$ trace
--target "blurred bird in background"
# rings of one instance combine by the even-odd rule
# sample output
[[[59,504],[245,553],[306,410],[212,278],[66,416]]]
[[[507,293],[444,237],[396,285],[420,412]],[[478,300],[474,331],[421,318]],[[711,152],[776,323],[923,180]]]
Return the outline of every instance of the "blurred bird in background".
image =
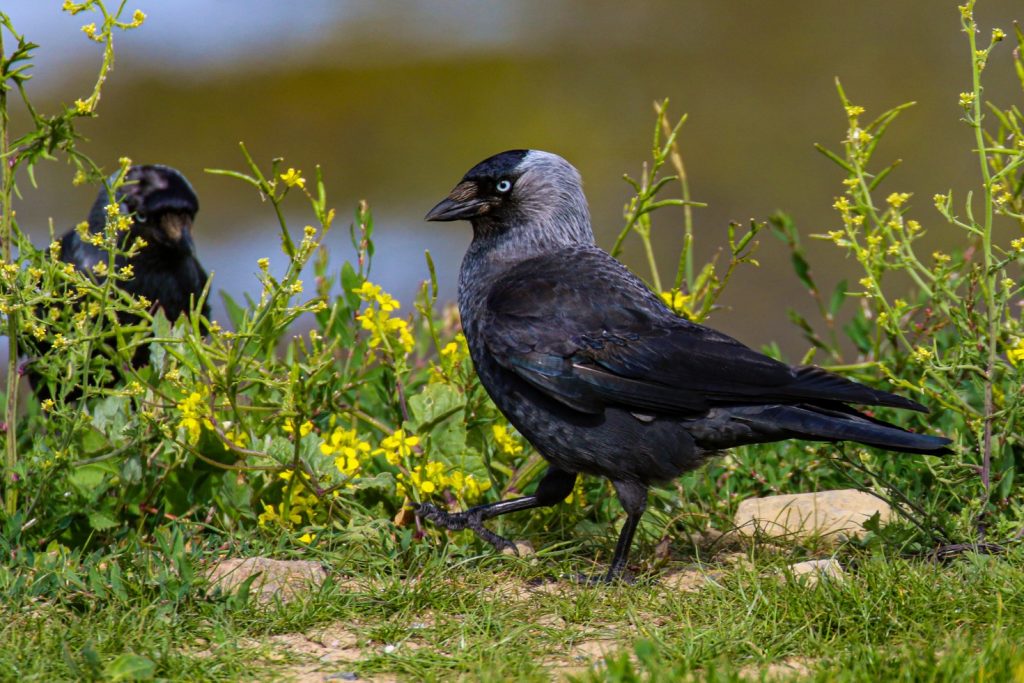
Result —
[[[501,550],[515,546],[482,525],[484,521],[501,514],[559,503],[571,493],[578,474],[600,475],[610,479],[627,514],[607,575],[586,581],[614,581],[623,574],[636,528],[645,510],[648,488],[695,468],[715,453],[734,446],[794,439],[831,442],[850,441],[894,451],[937,455],[947,453],[948,438],[913,433],[865,414],[847,404],[877,405],[927,412],[920,403],[883,391],[875,390],[813,366],[792,367],[757,352],[726,335],[675,315],[642,281],[595,244],[587,205],[578,171],[558,155],[535,150],[516,150],[498,154],[476,165],[425,218],[434,221],[469,220],[474,236],[462,263],[459,281],[459,308],[473,363],[482,383],[499,409],[551,465],[532,495],[450,513],[428,503],[418,507],[416,514],[450,530],[471,529]]]
[[[98,263],[107,263],[110,255],[105,248],[90,243],[87,236],[102,234],[108,217],[107,205],[120,204],[120,212],[130,216],[132,222],[120,246],[126,250],[138,237],[145,241],[145,246],[132,255],[116,254],[114,263],[120,272],[127,266],[132,277],[118,282],[119,287],[135,298],[146,298],[155,309],[160,309],[172,323],[182,315],[190,315],[207,285],[208,276],[196,256],[192,228],[199,206],[197,196],[187,179],[176,169],[163,165],[134,165],[126,172],[123,184],[117,189],[113,202],[106,187],[100,190],[88,216],[88,228],[84,236],[76,229],[69,230],[60,239],[60,258],[82,272],[93,274]],[[149,345],[141,345],[133,353],[132,364],[137,368],[149,363]],[[39,388],[41,376],[29,368],[29,379],[39,398],[51,393]],[[38,356],[46,353],[52,344],[46,342],[34,345]],[[119,325],[131,324],[136,316],[119,315]],[[204,300],[200,313],[208,318],[209,307]]]

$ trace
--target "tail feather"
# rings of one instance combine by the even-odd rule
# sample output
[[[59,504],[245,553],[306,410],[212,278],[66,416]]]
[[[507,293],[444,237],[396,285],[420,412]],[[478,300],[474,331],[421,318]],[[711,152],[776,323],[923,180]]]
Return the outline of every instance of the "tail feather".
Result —
[[[732,413],[732,418],[747,424],[756,432],[768,437],[765,441],[780,438],[793,438],[824,441],[850,441],[885,449],[902,452],[938,455],[950,453],[951,439],[911,432],[877,419],[869,417],[845,406],[843,410],[833,410],[816,406],[799,405],[793,406],[775,405],[759,407],[753,410],[740,409]]]
[[[815,366],[802,366],[796,369],[797,382],[793,387],[794,393],[803,393],[809,398],[855,404],[885,406],[927,413],[927,408],[916,401],[888,392],[871,388]]]

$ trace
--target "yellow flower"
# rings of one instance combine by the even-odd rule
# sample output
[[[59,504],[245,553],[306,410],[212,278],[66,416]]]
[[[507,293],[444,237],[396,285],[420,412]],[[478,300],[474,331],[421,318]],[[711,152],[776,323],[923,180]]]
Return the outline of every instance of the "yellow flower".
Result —
[[[95,41],[99,40],[96,35],[97,28],[95,23],[89,23],[81,27],[82,32],[85,33],[88,38]]]
[[[313,422],[307,420],[299,426],[299,431],[300,437],[304,437],[311,433],[314,427]],[[287,434],[294,434],[295,429],[293,419],[287,418],[282,428]]]
[[[414,435],[406,436],[404,429],[399,429],[389,436],[384,438],[381,442],[379,448],[373,451],[373,455],[384,455],[387,461],[393,465],[397,465],[412,454],[412,449],[419,444],[419,437]]]
[[[856,105],[850,105],[845,108],[846,113],[849,118],[855,118],[864,113],[865,111],[864,107]]]
[[[304,189],[305,179],[301,176],[301,172],[293,168],[289,168],[286,173],[280,175],[281,180],[289,187],[298,187]]]
[[[973,104],[975,100],[975,94],[972,92],[962,92],[959,96],[959,103],[961,107],[966,108],[970,108]]]
[[[278,522],[279,518],[274,507],[270,505],[264,504],[264,512],[258,516],[258,525],[261,527],[266,527],[268,523]]]
[[[400,303],[389,294],[383,291],[381,287],[369,281],[364,281],[361,286],[352,290],[363,300],[372,304],[376,304],[382,312],[391,312],[400,308]]]
[[[563,501],[567,504],[576,504],[580,507],[585,507],[587,503],[585,490],[582,477],[577,477],[572,493]]]
[[[146,15],[140,10],[136,9],[133,14],[132,20],[128,25],[129,28],[135,28],[142,25],[146,18]]]
[[[297,540],[301,543],[306,544],[310,544],[316,538],[316,534],[312,534],[307,532],[300,536]]]
[[[506,425],[502,424],[496,424],[492,426],[492,432],[496,442],[503,453],[512,456],[517,456],[523,452],[523,446],[512,434]]]
[[[398,473],[396,487],[400,495],[407,495],[409,491],[409,486],[426,496],[439,491],[448,486],[449,481],[444,472],[445,467],[443,463],[436,461],[430,461],[423,465],[416,465],[407,477],[404,473]]]
[[[448,477],[448,487],[454,491],[465,501],[469,502],[479,499],[485,491],[490,489],[491,485],[491,481],[479,481],[471,474],[465,474],[458,470],[453,470]]]
[[[261,271],[267,272],[269,268],[269,259],[265,257],[258,259],[257,264]]]
[[[1018,340],[1014,347],[1007,350],[1007,356],[1012,365],[1017,366],[1020,362],[1024,361],[1024,338]]]
[[[677,288],[669,291],[665,291],[660,294],[661,298],[668,307],[675,313],[690,318],[695,317],[690,306],[692,299],[691,295],[685,294]]]
[[[239,428],[238,429],[232,428],[226,429],[224,434],[227,439],[238,446],[244,447],[247,445],[249,438],[247,433]],[[228,422],[224,424],[227,426]]]
[[[41,407],[44,412],[49,412],[53,410],[55,406],[55,401],[51,398],[47,398],[41,403]]]
[[[195,445],[199,440],[203,426],[212,429],[213,425],[209,418],[209,409],[202,394],[197,391],[193,391],[184,399],[178,403],[177,407],[181,414],[178,426],[186,431],[189,444]]]
[[[92,106],[90,102],[82,99],[75,99],[74,105],[76,112],[80,114],[89,114],[92,110]],[[84,177],[79,182],[73,184],[80,184],[84,181]],[[76,175],[76,180],[78,180],[78,175]]]
[[[371,456],[371,448],[370,444],[359,439],[355,430],[336,426],[320,445],[320,451],[326,456],[335,456],[335,467],[347,478],[353,478],[358,476],[363,462]]]
[[[896,193],[894,192],[889,195],[886,200],[889,205],[895,208],[902,206],[910,197],[911,193]]]
[[[914,360],[919,363],[924,363],[931,359],[934,355],[932,349],[919,345],[913,350],[912,355]]]

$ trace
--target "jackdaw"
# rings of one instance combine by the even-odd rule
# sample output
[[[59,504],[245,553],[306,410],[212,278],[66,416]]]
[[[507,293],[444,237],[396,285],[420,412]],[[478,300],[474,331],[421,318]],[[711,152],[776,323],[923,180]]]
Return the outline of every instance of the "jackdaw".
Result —
[[[125,232],[122,247],[126,250],[138,237],[147,244],[130,258],[120,254],[115,257],[115,267],[119,270],[129,265],[133,276],[117,284],[133,297],[145,297],[173,323],[182,314],[190,314],[205,288],[208,276],[196,256],[192,233],[192,225],[199,208],[197,195],[185,177],[174,168],[163,165],[137,165],[130,167],[112,202],[107,187],[100,190],[88,216],[88,234],[102,234],[107,220],[107,206],[113,203],[119,204],[120,212],[131,216],[131,227]],[[80,271],[92,274],[97,263],[109,261],[109,251],[90,242],[72,228],[60,240],[60,257]],[[139,368],[149,362],[149,347],[145,345],[136,349],[132,361],[134,367]],[[38,374],[30,371],[29,378],[34,389],[40,380]],[[134,316],[120,316],[121,325],[134,323]],[[201,312],[204,317],[209,317],[209,306],[204,301]],[[50,344],[40,344],[37,353],[49,351]]]
[[[648,488],[699,466],[710,456],[733,446],[793,439],[830,442],[849,441],[896,451],[937,455],[948,452],[949,439],[913,433],[857,411],[848,403],[927,411],[915,401],[864,386],[817,367],[792,367],[755,351],[728,336],[675,315],[638,277],[596,245],[578,171],[558,155],[536,150],[512,150],[489,158],[470,169],[449,195],[426,215],[428,221],[469,220],[474,236],[462,263],[459,279],[459,307],[470,354],[481,382],[501,412],[551,465],[532,495],[449,513],[429,503],[418,506],[417,515],[449,530],[470,529],[501,550],[515,546],[483,526],[485,520],[506,513],[559,503],[570,494],[579,473],[609,478],[627,515],[605,581],[617,580],[625,569],[634,533],[645,509]]]

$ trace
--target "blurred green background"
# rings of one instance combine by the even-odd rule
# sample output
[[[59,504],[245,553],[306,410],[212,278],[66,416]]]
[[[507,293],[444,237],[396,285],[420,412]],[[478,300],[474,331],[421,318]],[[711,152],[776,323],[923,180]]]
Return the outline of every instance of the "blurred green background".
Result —
[[[215,275],[214,289],[237,294],[257,289],[255,260],[264,255],[283,263],[272,211],[238,181],[204,173],[203,168],[241,168],[240,140],[265,164],[278,155],[310,177],[320,163],[339,219],[332,242],[335,264],[351,254],[346,227],[357,200],[366,198],[376,214],[378,255],[371,276],[406,303],[427,274],[422,251],[429,248],[437,263],[444,299],[454,299],[458,263],[470,236],[467,224],[427,224],[421,217],[478,160],[511,147],[541,148],[562,154],[579,168],[585,180],[599,242],[609,248],[630,192],[621,174],[637,175],[649,152],[654,100],[669,97],[674,115],[690,114],[680,137],[694,198],[710,205],[696,211],[698,254],[705,259],[724,245],[728,222],[764,219],[777,209],[791,213],[804,235],[838,227],[831,204],[842,188],[840,170],[813,149],[815,141],[837,148],[847,125],[832,83],[838,75],[852,101],[867,107],[869,118],[907,100],[919,103],[900,118],[883,144],[880,160],[905,159],[887,187],[915,193],[912,212],[939,246],[947,229],[930,205],[933,193],[970,189],[978,174],[970,130],[959,119],[958,93],[969,88],[969,58],[954,0],[762,3],[690,0],[636,3],[577,0],[395,1],[131,0],[149,16],[142,28],[118,36],[116,64],[95,118],[80,127],[91,141],[84,149],[110,169],[120,156],[179,167],[193,183],[202,202],[195,233],[201,259]],[[788,306],[812,310],[789,266],[785,249],[765,233],[758,257],[762,266],[740,272],[711,323],[756,347],[776,339],[792,360],[807,348],[784,314]],[[5,0],[3,9],[40,49],[31,90],[43,111],[87,95],[100,60],[99,48],[78,30],[94,18],[62,14],[59,0]],[[83,219],[97,188],[70,186],[71,169],[50,163],[39,168],[37,189],[22,181],[17,219],[44,244],[51,218],[57,233]],[[1011,69],[1009,39],[989,63],[988,94],[1004,105],[1022,98]],[[830,243],[807,244],[819,281],[826,290],[853,268]],[[662,211],[655,223],[666,278],[681,244],[681,212]],[[1024,18],[1021,0],[982,0],[975,13],[986,32]],[[634,244],[624,258],[643,275],[647,274]],[[294,229],[312,220],[295,201]],[[214,295],[214,316],[223,318],[219,297]]]

